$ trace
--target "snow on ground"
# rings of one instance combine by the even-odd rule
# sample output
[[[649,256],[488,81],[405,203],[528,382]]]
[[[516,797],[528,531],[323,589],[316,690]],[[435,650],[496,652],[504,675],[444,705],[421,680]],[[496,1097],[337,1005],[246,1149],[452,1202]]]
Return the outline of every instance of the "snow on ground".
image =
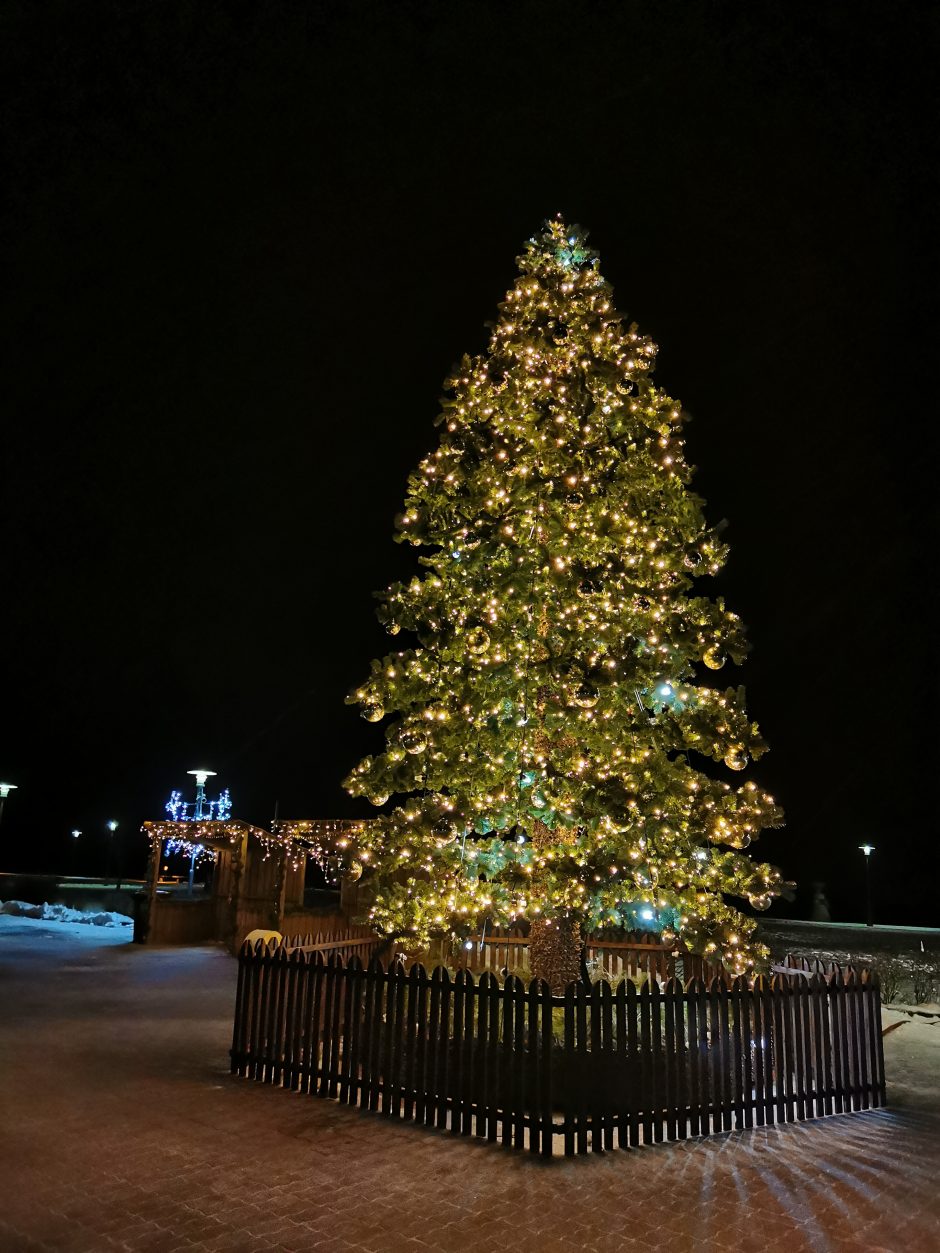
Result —
[[[889,1103],[934,1110],[940,1109],[940,1005],[888,1007],[882,1009],[882,1022],[886,1077]]]
[[[37,941],[58,938],[67,942],[76,939],[102,944],[128,943],[131,939],[132,918],[110,911],[83,912],[60,905],[34,905],[18,901],[0,902],[0,941],[4,938],[33,936]]]

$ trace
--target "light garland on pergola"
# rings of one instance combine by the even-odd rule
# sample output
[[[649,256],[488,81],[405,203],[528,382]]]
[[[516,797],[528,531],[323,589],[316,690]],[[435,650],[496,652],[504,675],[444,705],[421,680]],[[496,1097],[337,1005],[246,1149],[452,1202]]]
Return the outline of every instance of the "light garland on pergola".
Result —
[[[246,834],[264,849],[262,860],[266,860],[274,853],[282,852],[295,870],[300,866],[302,855],[311,857],[328,878],[335,878],[342,871],[345,851],[359,838],[368,823],[360,820],[333,819],[275,821],[270,831],[239,820],[171,821],[148,821],[141,826],[152,846],[157,843],[173,852],[182,852],[189,856],[197,849],[197,858],[216,858],[220,846],[235,847]]]

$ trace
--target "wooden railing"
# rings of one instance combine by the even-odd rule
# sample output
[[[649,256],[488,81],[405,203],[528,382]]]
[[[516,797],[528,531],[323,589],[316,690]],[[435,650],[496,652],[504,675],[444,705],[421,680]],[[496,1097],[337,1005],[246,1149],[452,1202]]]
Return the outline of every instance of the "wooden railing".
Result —
[[[672,977],[710,979],[725,976],[721,963],[688,953],[673,943],[665,944],[657,933],[627,932],[615,940],[593,935],[586,936],[584,954],[591,976],[601,974],[614,983],[624,976],[636,979],[644,975],[656,978],[663,982]],[[522,931],[494,928],[488,932],[467,937],[456,950],[445,940],[436,940],[420,957],[426,967],[445,963],[452,968],[466,968],[478,974],[483,972],[529,974],[528,938]]]
[[[368,928],[347,923],[340,931],[320,931],[297,936],[285,937],[284,946],[288,952],[298,951],[310,954],[319,953],[325,956],[338,952],[347,958],[355,956],[364,962],[389,947],[390,942],[378,936]]]
[[[465,1135],[472,1134],[548,1157],[561,1145],[567,1156],[865,1109],[885,1103],[879,988],[875,975],[830,966],[805,978],[782,974],[754,979],[669,981],[574,983],[558,998],[542,982],[473,974],[392,963],[387,972],[376,958],[365,969],[359,958],[262,945],[242,948],[230,1064],[234,1073]]]

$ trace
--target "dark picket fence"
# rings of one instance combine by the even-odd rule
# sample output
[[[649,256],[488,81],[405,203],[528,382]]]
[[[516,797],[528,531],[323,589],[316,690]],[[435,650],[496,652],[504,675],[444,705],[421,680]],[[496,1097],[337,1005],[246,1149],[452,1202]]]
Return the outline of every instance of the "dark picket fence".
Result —
[[[547,1157],[561,1144],[567,1156],[860,1110],[885,1103],[879,988],[875,975],[850,969],[802,970],[748,979],[677,982],[571,984],[560,998],[538,980],[526,986],[517,978],[436,970],[394,962],[387,971],[376,957],[365,968],[358,958],[258,945],[241,951],[231,1062],[233,1073],[463,1135],[471,1134]]]

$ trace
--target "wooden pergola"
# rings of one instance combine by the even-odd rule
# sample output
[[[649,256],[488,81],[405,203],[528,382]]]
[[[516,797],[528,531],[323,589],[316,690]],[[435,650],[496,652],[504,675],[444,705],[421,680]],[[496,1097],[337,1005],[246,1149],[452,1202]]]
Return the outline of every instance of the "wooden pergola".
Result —
[[[275,930],[286,936],[303,935],[347,919],[349,908],[356,906],[345,883],[340,879],[340,905],[318,909],[304,908],[304,885],[308,858],[317,862],[323,870],[340,876],[343,850],[364,824],[355,820],[323,819],[275,822],[270,831],[241,821],[145,822],[142,827],[151,842],[146,887],[135,913],[135,941],[142,943],[188,944],[221,939],[236,950],[247,934],[256,929]],[[166,842],[173,840],[190,847],[199,846],[214,861],[209,890],[193,895],[160,883]]]

